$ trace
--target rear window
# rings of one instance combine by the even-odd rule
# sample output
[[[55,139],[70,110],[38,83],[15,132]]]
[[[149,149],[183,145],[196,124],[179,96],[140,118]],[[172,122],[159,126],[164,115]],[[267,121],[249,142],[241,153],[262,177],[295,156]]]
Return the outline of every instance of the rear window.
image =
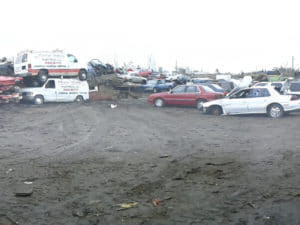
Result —
[[[24,54],[22,57],[22,63],[28,62],[27,61],[27,54]]]
[[[205,86],[204,85],[202,86],[206,93],[207,92],[216,92],[210,88],[211,87]]]
[[[297,92],[299,92],[300,90],[300,83],[291,83],[290,87],[290,91]]]

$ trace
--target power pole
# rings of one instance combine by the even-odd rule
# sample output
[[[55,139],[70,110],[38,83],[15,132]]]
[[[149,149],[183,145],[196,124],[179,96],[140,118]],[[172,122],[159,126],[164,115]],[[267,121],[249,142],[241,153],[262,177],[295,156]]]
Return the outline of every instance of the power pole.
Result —
[[[292,56],[292,73],[294,70],[294,56]]]

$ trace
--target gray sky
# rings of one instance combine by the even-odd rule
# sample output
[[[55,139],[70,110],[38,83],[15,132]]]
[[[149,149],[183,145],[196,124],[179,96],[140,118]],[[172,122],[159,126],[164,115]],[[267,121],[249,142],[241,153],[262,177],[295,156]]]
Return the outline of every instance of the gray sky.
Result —
[[[222,72],[233,72],[248,71],[265,68],[270,69],[276,66],[291,66],[291,58],[295,55],[295,67],[300,67],[300,52],[299,5],[296,0],[205,0],[111,0],[103,1],[85,0],[79,1],[57,0],[9,0],[1,2],[1,11],[0,56],[14,56],[20,51],[27,49],[42,50],[63,49],[74,54],[80,59],[85,61],[97,57],[103,61],[113,63],[116,59],[120,65],[131,60],[137,64],[147,66],[148,57],[152,56],[157,65],[169,69],[173,69],[177,60],[179,66],[189,66],[194,69],[212,72],[217,68]]]

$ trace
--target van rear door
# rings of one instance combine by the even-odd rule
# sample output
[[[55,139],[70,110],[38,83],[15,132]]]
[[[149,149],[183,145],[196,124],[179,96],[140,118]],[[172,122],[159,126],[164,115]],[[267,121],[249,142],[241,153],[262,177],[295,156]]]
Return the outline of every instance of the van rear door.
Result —
[[[26,53],[22,55],[20,59],[21,60],[20,65],[21,63],[20,68],[21,66],[21,72],[19,73],[24,74],[28,73],[28,54]]]

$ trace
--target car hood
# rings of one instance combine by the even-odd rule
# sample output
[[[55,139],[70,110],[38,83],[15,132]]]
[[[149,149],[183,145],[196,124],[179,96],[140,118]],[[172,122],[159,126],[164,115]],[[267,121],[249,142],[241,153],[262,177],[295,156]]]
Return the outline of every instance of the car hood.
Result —
[[[210,107],[212,105],[216,105],[224,103],[224,101],[227,101],[227,98],[221,98],[223,99],[214,100],[207,102],[206,101],[203,105],[203,107]]]
[[[21,87],[20,92],[32,92],[36,91],[40,89],[40,87],[33,87],[29,88],[22,88]]]

